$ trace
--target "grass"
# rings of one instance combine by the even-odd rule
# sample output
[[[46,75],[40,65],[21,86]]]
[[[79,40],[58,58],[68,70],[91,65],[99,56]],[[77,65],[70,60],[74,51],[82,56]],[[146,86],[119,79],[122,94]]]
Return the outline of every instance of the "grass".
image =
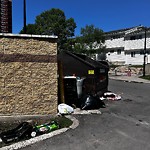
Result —
[[[146,75],[146,76],[143,77],[142,75],[140,78],[148,80],[150,80],[150,75]]]
[[[63,116],[59,117],[57,117],[53,119],[54,121],[58,122],[58,123],[61,129],[62,128],[63,128],[71,126],[73,122],[69,119]]]

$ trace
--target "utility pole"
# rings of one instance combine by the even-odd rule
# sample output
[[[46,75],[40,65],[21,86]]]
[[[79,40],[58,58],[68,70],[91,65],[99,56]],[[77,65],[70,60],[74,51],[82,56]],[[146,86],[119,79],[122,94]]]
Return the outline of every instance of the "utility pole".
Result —
[[[26,34],[26,0],[24,0],[24,4],[23,8],[24,12],[24,29],[23,27],[24,31],[24,34]]]
[[[145,77],[145,70],[146,56],[146,40],[147,34],[146,36],[147,29],[148,28],[144,27],[144,56],[143,69],[143,77]]]

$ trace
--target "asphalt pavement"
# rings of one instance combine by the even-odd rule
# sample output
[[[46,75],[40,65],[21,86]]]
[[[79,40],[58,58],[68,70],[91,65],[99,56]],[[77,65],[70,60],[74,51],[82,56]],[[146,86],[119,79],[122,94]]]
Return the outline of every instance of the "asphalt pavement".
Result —
[[[10,146],[5,146],[7,147],[0,148],[0,150],[4,150],[13,149],[11,150],[15,149],[19,149],[26,146],[27,145],[29,145],[45,139],[45,138],[49,138],[55,135],[60,134],[61,134],[71,128],[71,129],[75,129],[79,124],[79,121],[73,117],[70,117],[71,120],[72,118],[73,124],[70,128],[66,128],[59,131],[60,130],[53,132],[55,133],[50,133],[49,135],[45,137],[43,136],[33,139],[26,141],[21,142],[13,144]],[[150,81],[142,79],[135,75],[128,76],[122,75],[109,75],[109,78],[115,80],[120,80],[126,82],[130,82],[145,83],[150,83]],[[13,116],[1,116],[0,119],[0,121],[6,121],[10,119],[10,118],[13,119],[14,119],[15,116],[11,117]],[[84,112],[88,114],[93,114],[93,113],[97,114],[99,113],[97,112]],[[79,115],[80,113],[80,112],[77,112]],[[100,115],[102,113],[100,112],[99,112]],[[83,113],[82,111],[81,114],[84,114]],[[19,118],[21,117],[20,115]]]

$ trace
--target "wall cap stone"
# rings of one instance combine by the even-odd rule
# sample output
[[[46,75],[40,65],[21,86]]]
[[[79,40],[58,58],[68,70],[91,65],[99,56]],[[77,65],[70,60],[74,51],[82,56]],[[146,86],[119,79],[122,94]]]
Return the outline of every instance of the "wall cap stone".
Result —
[[[29,38],[51,38],[56,39],[59,37],[57,36],[51,35],[53,36],[45,35],[39,35],[25,34],[16,34],[4,33],[0,33],[0,36],[9,37],[16,37]]]

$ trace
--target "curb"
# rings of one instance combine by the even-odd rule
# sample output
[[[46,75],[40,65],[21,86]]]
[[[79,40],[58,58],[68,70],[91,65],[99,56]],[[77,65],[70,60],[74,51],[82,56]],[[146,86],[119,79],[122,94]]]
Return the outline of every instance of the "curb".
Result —
[[[149,84],[150,82],[148,81],[143,82],[145,81],[138,81],[125,79],[121,79],[112,77],[109,77],[109,79],[114,80],[123,81],[123,82],[136,83],[144,83]]]
[[[58,135],[65,132],[70,129],[75,129],[79,124],[79,122],[75,117],[71,116],[65,116],[72,121],[73,121],[73,124],[68,128],[64,128],[51,132],[50,133],[41,135],[34,138],[31,138],[31,139],[19,142],[16,143],[11,145],[0,148],[0,150],[16,150],[22,148],[23,148],[30,145],[43,140],[50,138],[56,135]]]
[[[123,79],[118,79],[110,78],[111,80],[115,80],[124,82],[135,83],[145,83],[143,82],[135,81],[131,81]]]

